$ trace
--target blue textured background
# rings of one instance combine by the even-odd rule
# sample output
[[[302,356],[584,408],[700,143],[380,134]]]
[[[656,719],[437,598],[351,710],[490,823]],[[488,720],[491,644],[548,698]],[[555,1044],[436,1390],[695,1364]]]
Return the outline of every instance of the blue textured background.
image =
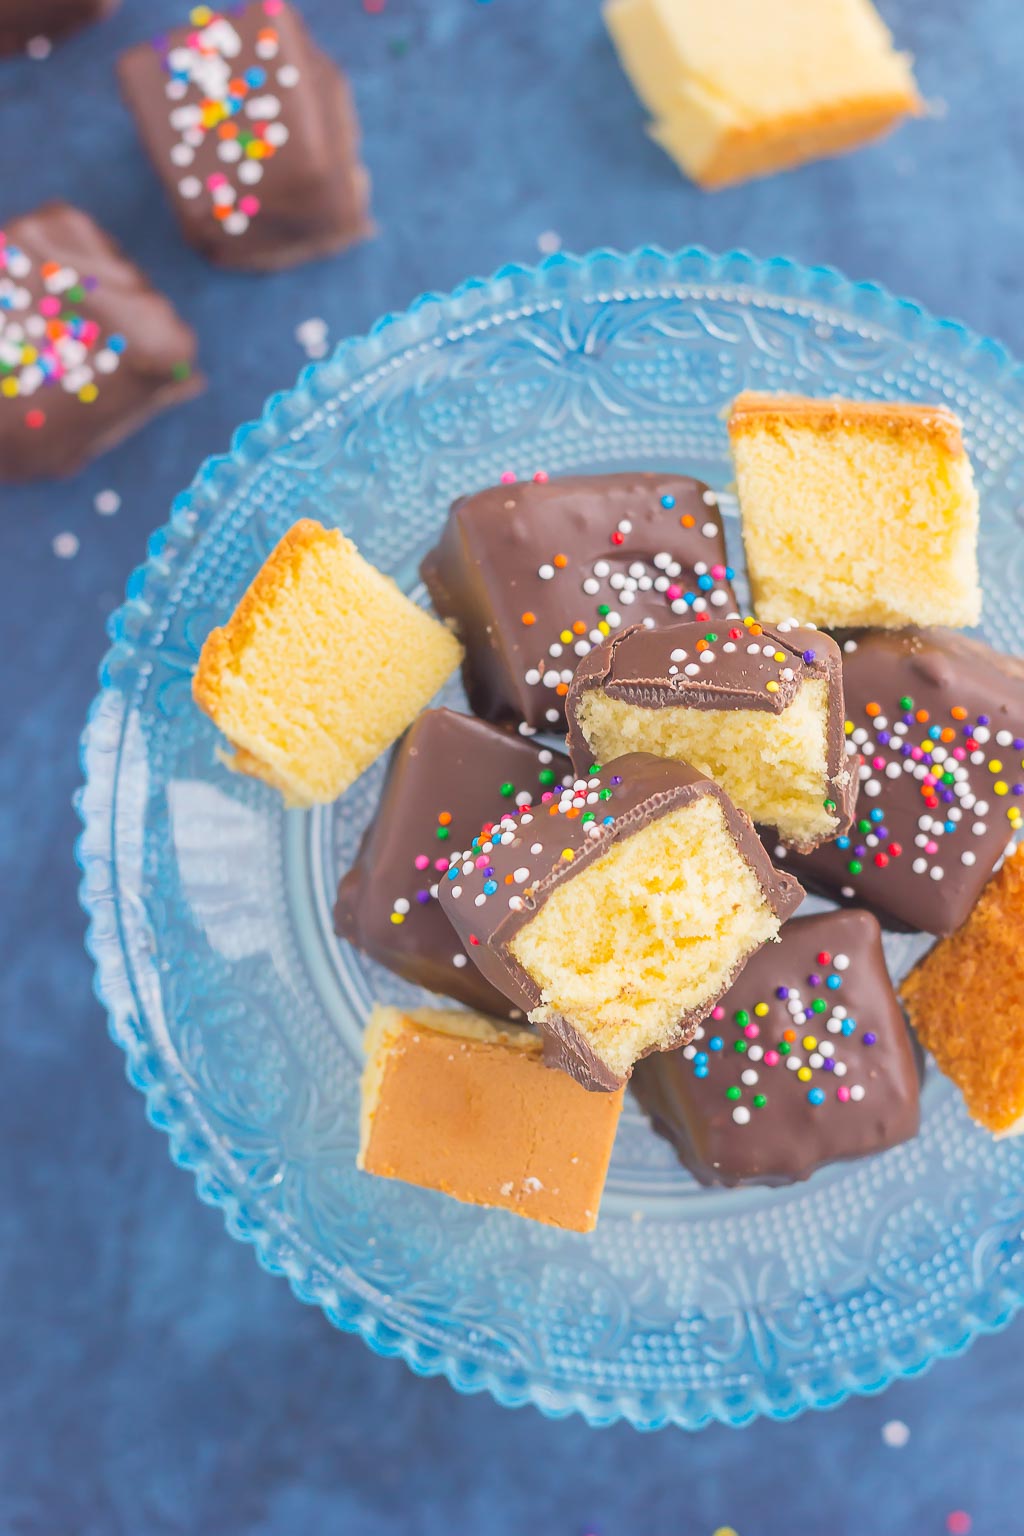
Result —
[[[197,327],[211,389],[70,482],[1,493],[0,640],[7,706],[0,772],[0,864],[3,894],[0,1119],[5,1148],[0,1216],[0,1534],[15,1536],[395,1536],[423,1532],[707,1536],[725,1524],[746,1536],[806,1531],[834,1536],[941,1536],[951,1510],[967,1510],[976,1536],[1021,1530],[1024,1322],[917,1381],[793,1424],[641,1437],[626,1427],[600,1432],[458,1396],[336,1334],[222,1233],[220,1216],[201,1207],[144,1119],[92,995],[71,863],[77,734],[94,690],[104,621],[176,490],[304,361],[294,326],[321,316],[336,341],[428,289],[538,255],[538,236],[553,230],[568,249],[696,241],[837,264],[854,278],[873,278],[1024,350],[1019,271],[1024,241],[1024,127],[1019,108],[1024,16],[1019,0],[882,0],[900,42],[913,50],[934,116],[855,156],[709,198],[686,186],[642,133],[642,118],[603,35],[594,0],[392,0],[368,16],[357,0],[302,0],[314,32],[351,72],[363,124],[381,237],[338,260],[263,279],[216,274],[183,247],[112,86],[114,52],[183,16],[176,0],[127,0],[116,19],[63,45],[45,62],[0,63],[0,220],[58,194],[80,202],[117,236]],[[92,496],[110,486],[124,499],[116,518],[97,517]],[[912,1432],[903,1450],[884,1445],[880,1426],[898,1417]],[[81,540],[75,559],[57,560],[51,540],[66,531]]]

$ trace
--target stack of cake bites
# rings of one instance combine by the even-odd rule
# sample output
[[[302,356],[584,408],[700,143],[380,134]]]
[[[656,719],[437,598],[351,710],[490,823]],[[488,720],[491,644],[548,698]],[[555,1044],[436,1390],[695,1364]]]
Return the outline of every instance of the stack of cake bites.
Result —
[[[305,521],[284,536],[227,624],[204,644],[193,691],[233,746],[226,766],[275,786],[296,807],[329,802],[396,741],[376,813],[337,895],[337,933],[397,976],[466,1007],[377,1007],[367,1034],[359,1167],[577,1231],[594,1227],[625,1085],[702,1182],[780,1184],[909,1139],[917,1129],[920,1060],[886,969],[880,923],[944,935],[978,966],[1004,939],[1019,904],[1006,876],[970,915],[1021,816],[1024,667],[952,631],[978,618],[977,500],[957,421],[944,409],[743,395],[729,421],[756,617],[737,612],[716,494],[689,477],[641,472],[503,483],[458,501],[421,570],[442,624],[413,605],[340,534]],[[940,947],[906,988],[924,1039],[988,1123],[1003,1131],[1024,1115],[1011,1037],[1021,1024],[1007,977],[1001,1076],[988,1077],[953,987],[947,1048],[936,993],[961,961],[944,962]],[[474,716],[425,705],[459,662]],[[789,921],[804,895],[798,877],[850,908]]]

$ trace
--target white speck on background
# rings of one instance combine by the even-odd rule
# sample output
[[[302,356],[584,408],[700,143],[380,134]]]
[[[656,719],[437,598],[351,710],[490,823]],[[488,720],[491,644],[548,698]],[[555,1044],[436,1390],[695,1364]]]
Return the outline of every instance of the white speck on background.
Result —
[[[28,40],[25,49],[27,56],[35,60],[42,60],[47,58],[52,50],[52,41],[44,35],[37,35]]]
[[[121,498],[115,490],[107,488],[97,493],[93,503],[95,511],[102,516],[114,516],[121,508]]]
[[[79,549],[79,538],[72,532],[62,532],[55,536],[52,542],[53,553],[59,558],[70,559],[76,555]]]
[[[551,230],[543,231],[538,237],[537,244],[539,251],[543,254],[552,254],[560,250],[562,245],[562,239],[558,233]]]
[[[883,1426],[881,1432],[883,1443],[892,1448],[903,1448],[910,1439],[910,1431],[906,1423],[900,1420],[889,1420]]]
[[[328,348],[328,323],[320,317],[306,319],[297,326],[294,334],[297,342],[305,351],[307,356],[312,359],[319,359],[326,355]]]

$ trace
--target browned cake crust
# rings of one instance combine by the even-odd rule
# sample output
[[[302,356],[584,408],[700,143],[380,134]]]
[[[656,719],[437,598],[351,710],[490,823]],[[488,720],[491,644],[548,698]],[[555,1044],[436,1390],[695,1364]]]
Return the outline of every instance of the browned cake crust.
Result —
[[[961,1088],[971,1117],[999,1136],[1020,1130],[1024,1109],[1024,855],[1009,856],[987,886],[970,916],[959,930],[939,942],[902,983],[901,996],[922,1044],[931,1052],[941,1070]]]
[[[895,435],[916,434],[938,441],[951,456],[961,457],[964,453],[961,424],[953,412],[941,406],[839,399],[817,399],[793,395],[750,391],[739,394],[733,402],[728,425],[731,437],[762,427],[768,419],[791,429],[803,427],[824,432],[847,428]]]

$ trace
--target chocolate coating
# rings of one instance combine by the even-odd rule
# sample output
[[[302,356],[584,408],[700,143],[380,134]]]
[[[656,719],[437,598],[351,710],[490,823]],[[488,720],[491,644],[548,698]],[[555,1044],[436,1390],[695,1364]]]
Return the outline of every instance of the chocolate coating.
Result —
[[[500,824],[509,840],[487,841],[468,851],[440,884],[440,903],[484,976],[526,1013],[542,1005],[541,991],[510,950],[510,942],[561,884],[576,877],[611,848],[653,822],[706,794],[717,798],[738,851],[756,875],[768,904],[783,919],[796,908],[805,893],[794,879],[774,869],[748,818],[734,807],[720,787],[688,765],[642,752],[620,757],[583,785],[582,794],[563,802],[561,813],[554,813],[560,797]],[[546,1059],[592,1090],[613,1091],[623,1083],[595,1054],[568,1018],[556,1017],[543,1023]],[[679,1015],[676,1044],[683,1044],[705,1013]]]
[[[856,800],[857,782],[848,765],[845,751],[842,656],[836,641],[815,628],[757,625],[757,637],[740,623],[715,626],[691,622],[653,630],[635,625],[608,638],[582,659],[567,696],[568,744],[575,772],[584,773],[593,757],[577,716],[582,695],[597,688],[609,697],[643,709],[750,710],[782,715],[807,681],[825,681],[828,689],[828,715],[826,729],[826,793],[835,802],[836,832],[848,829]]]
[[[0,0],[0,56],[22,51],[33,38],[42,37],[53,42],[112,13],[118,6],[120,0]]]
[[[0,481],[19,481],[68,473],[115,444],[158,412],[200,392],[205,382],[195,370],[196,337],[168,302],[87,214],[65,203],[51,203],[6,224],[0,244],[0,352],[5,388],[0,394]]]
[[[572,778],[568,758],[463,714],[438,708],[422,713],[394,749],[376,815],[364,836],[355,863],[340,882],[334,914],[336,932],[372,958],[409,981],[462,1002],[474,1010],[506,1018],[522,1018],[522,1011],[497,990],[468,958],[434,894],[448,868],[448,851],[465,845],[523,794],[533,801]],[[408,903],[408,912],[395,911],[395,902]],[[439,815],[452,818],[443,827]]]
[[[349,86],[334,63],[314,45],[299,14],[289,6],[255,0],[243,7],[219,12],[203,29],[186,24],[120,55],[117,68],[122,91],[148,152],[170,198],[185,238],[213,263],[238,268],[271,271],[333,252],[373,232],[368,209],[369,179],[359,160],[359,130]]]
[[[919,1121],[919,1073],[915,1051],[887,972],[878,923],[868,912],[853,910],[792,919],[783,927],[779,943],[765,946],[752,959],[686,1048],[639,1063],[630,1085],[656,1130],[674,1145],[681,1161],[705,1184],[784,1184],[805,1179],[821,1165],[865,1156],[905,1142],[916,1134]]]
[[[965,920],[1000,855],[1011,838],[1024,805],[1024,663],[951,631],[909,629],[900,631],[861,631],[846,640],[844,678],[849,754],[859,759],[860,791],[856,819],[848,835],[806,854],[776,854],[800,878],[838,899],[871,908],[885,923],[944,936]]]
[[[631,472],[596,476],[577,476],[496,486],[455,502],[439,543],[425,558],[420,569],[438,613],[453,622],[466,648],[463,679],[474,711],[485,718],[559,731],[565,723],[564,698],[580,656],[626,621],[675,622],[682,614],[721,614],[735,609],[721,520],[714,495],[702,482],[680,475]]]

